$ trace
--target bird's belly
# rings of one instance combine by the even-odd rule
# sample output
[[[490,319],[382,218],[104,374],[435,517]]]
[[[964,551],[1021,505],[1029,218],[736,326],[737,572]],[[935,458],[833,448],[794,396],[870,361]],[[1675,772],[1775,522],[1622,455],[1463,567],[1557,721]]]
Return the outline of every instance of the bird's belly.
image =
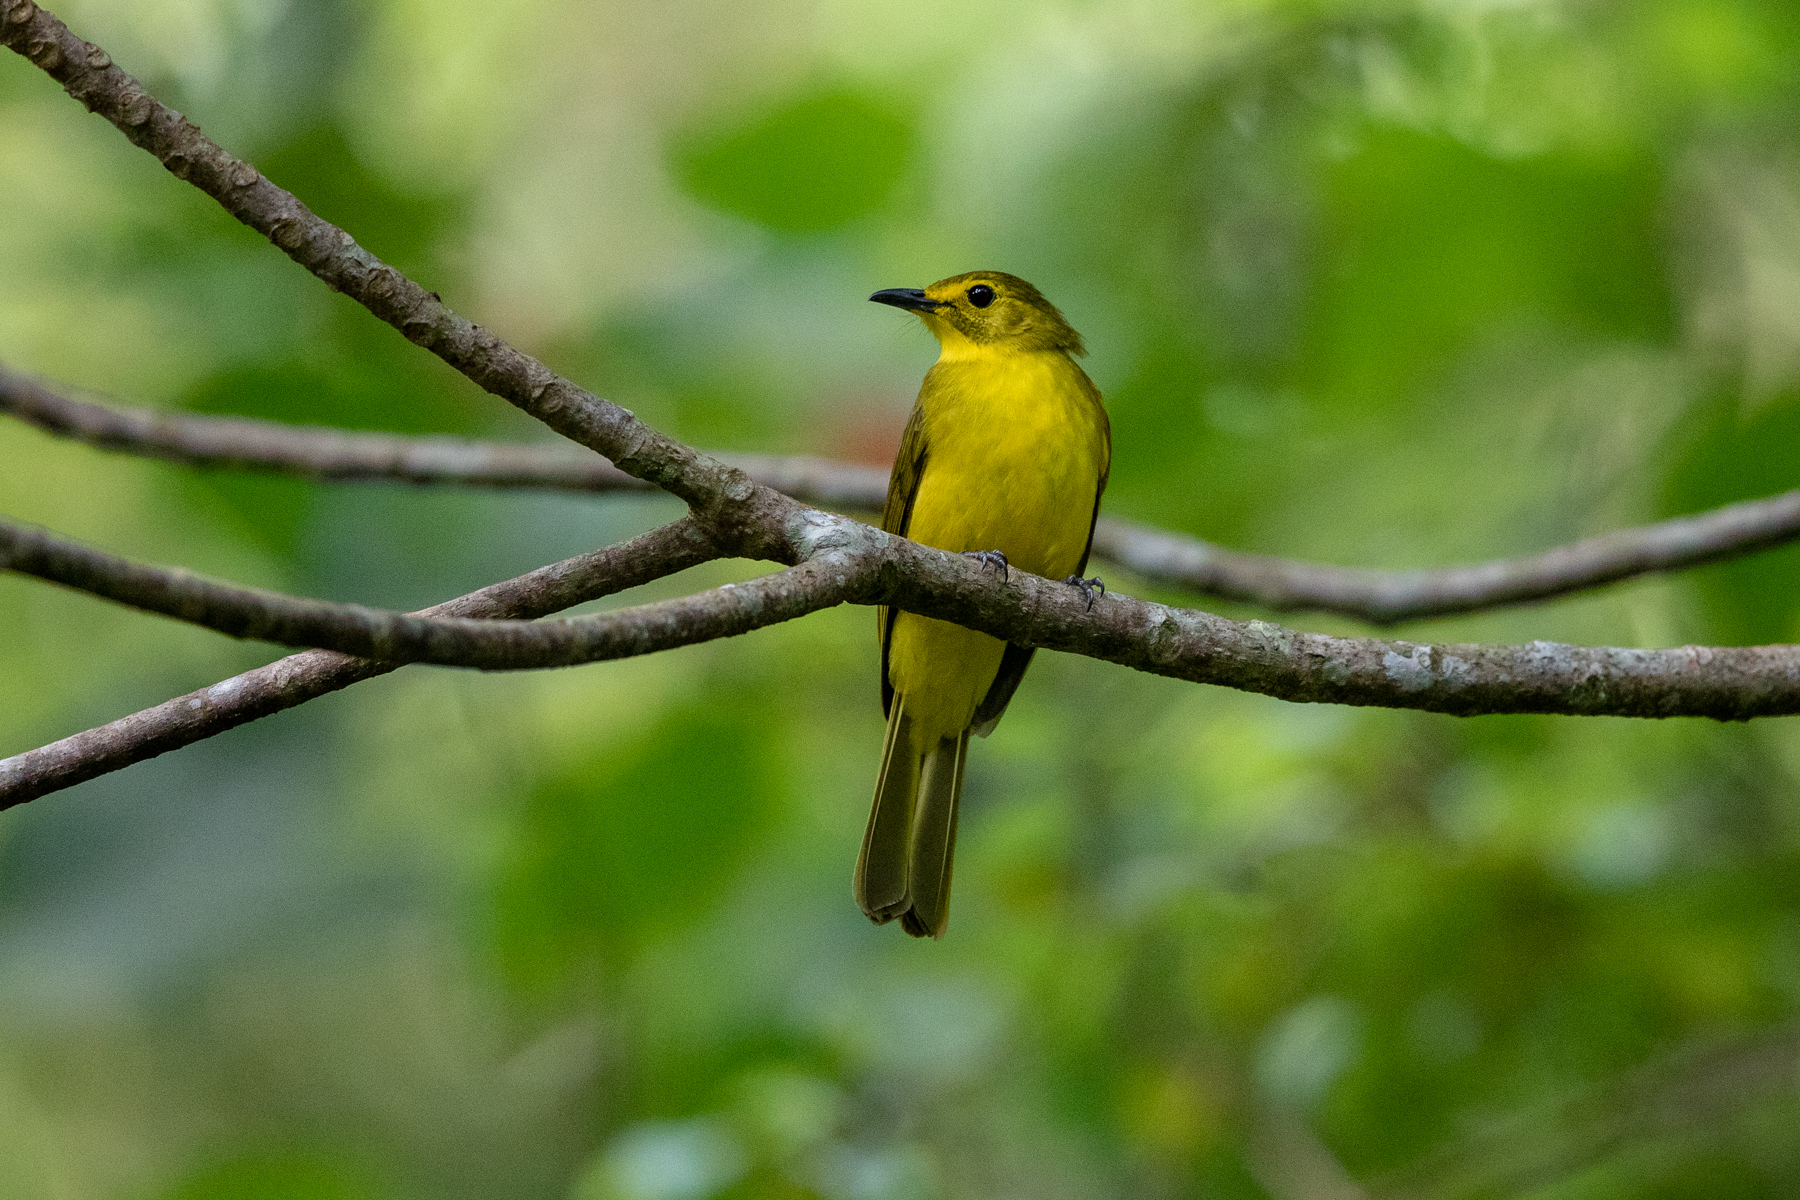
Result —
[[[910,719],[910,727],[918,752],[930,752],[942,738],[955,737],[972,723],[975,711],[996,677],[1005,649],[1004,641],[951,623],[896,611],[889,653],[889,679]]]
[[[1010,567],[1060,580],[1078,569],[1088,543],[1098,484],[1100,452],[1071,442],[1068,423],[1045,430],[1012,423],[987,438],[936,450],[926,463],[914,501],[907,535],[915,541],[953,552],[1000,550]],[[889,681],[903,697],[918,737],[952,737],[968,726],[999,669],[1004,641],[947,622],[896,612],[889,658]]]
[[[928,464],[915,499],[907,536],[920,543],[955,552],[999,550],[1013,567],[1057,579],[1076,571],[1087,545],[1097,485],[1097,466],[1090,456],[1070,454],[1010,453],[1003,442],[977,454],[939,454]]]

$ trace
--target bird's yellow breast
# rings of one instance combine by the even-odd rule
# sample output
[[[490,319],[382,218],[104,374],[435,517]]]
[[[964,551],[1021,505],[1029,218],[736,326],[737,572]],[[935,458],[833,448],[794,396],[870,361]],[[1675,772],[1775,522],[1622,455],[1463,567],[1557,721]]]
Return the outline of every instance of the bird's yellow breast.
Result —
[[[1107,444],[1103,411],[1083,373],[1064,353],[990,353],[942,359],[927,375],[919,400],[926,452],[908,529],[910,539],[950,551],[1001,550],[1015,567],[1056,579],[1076,570],[1086,547],[1099,482],[1106,468]]]
[[[1060,351],[1020,353],[949,346],[925,379],[918,402],[924,455],[906,535],[912,540],[953,552],[1000,550],[1012,567],[1059,580],[1076,571],[1084,558],[1099,488],[1110,462],[1105,414],[1096,391],[1069,357]],[[1000,640],[941,621],[896,612],[889,662],[890,683],[904,696],[915,733],[927,747],[966,728],[998,670],[1004,645]]]

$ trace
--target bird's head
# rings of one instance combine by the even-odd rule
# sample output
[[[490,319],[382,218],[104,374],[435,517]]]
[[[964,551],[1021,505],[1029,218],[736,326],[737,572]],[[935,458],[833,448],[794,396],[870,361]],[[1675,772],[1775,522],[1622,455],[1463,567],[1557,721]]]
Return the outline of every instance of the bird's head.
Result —
[[[946,357],[997,351],[1061,351],[1078,356],[1086,353],[1080,335],[1070,327],[1059,311],[1033,285],[1015,276],[998,271],[977,271],[947,278],[922,289],[888,289],[872,294],[871,300],[916,312],[938,339]]]

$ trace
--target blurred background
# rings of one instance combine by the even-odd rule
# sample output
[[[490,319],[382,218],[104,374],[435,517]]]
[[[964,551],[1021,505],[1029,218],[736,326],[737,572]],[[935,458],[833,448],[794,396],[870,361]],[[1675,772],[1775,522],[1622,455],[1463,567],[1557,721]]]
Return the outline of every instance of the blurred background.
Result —
[[[997,733],[970,753],[954,921],[939,945],[868,925],[848,889],[882,739],[872,615],[846,608],[734,640],[628,662],[509,677],[415,667],[0,816],[0,1194],[25,1200],[939,1198],[1791,1197],[1800,1178],[1800,729],[1791,718],[1747,724],[1437,716],[1293,705],[1042,655]],[[1035,0],[1031,3],[66,0],[55,11],[219,140],[472,318],[694,445],[886,462],[935,345],[918,322],[863,298],[985,266],[1034,280],[1086,336],[1116,436],[1107,511],[1246,549],[1372,567],[1438,566],[1517,552],[1800,485],[1800,12],[1787,0]],[[0,61],[0,361],[119,403],[385,430],[542,440],[546,433],[326,289],[12,55]],[[299,593],[408,609],[671,520],[672,502],[316,485],[113,457],[0,422],[0,510],[121,553]],[[0,755],[117,717],[279,655],[16,577],[0,577]],[[1524,610],[1405,627],[1408,638],[1655,645],[1800,641],[1800,547]],[[672,594],[764,569],[726,562],[624,598]],[[1112,588],[1192,604],[1104,565]]]

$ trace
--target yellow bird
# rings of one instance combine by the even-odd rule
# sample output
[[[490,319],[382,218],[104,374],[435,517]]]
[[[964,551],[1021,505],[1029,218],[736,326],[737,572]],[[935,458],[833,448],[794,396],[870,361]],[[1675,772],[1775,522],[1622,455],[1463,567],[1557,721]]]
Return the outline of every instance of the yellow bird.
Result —
[[[1090,595],[1099,581],[1082,579],[1110,463],[1110,429],[1099,392],[1072,357],[1085,354],[1081,338],[1034,286],[1007,273],[979,271],[948,278],[925,288],[880,290],[869,299],[916,312],[940,342],[940,357],[925,377],[892,472],[881,528],[927,545],[973,556],[1004,572],[1009,566],[1074,584]],[[1034,651],[959,626],[882,607],[877,614],[882,657],[882,699],[888,721],[881,768],[853,886],[860,907],[876,924],[895,919],[913,936],[942,937],[947,923],[957,811],[969,734],[989,734],[1017,688]]]

